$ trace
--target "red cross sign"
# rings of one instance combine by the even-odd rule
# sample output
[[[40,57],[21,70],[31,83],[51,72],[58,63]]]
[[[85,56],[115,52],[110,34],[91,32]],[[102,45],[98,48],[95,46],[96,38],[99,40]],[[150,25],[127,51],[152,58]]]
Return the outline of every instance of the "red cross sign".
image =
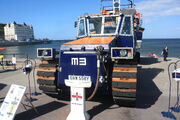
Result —
[[[72,95],[73,98],[76,98],[76,102],[77,101],[80,99],[82,99],[82,96],[80,96],[79,97],[78,92],[76,92],[76,95]]]

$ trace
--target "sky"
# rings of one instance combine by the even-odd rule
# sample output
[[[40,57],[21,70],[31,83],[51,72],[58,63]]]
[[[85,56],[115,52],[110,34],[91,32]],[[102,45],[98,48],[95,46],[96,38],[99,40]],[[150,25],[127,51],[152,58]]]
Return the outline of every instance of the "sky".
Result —
[[[29,25],[33,25],[34,28],[35,38],[64,39],[74,39],[76,36],[76,30],[74,27],[74,23],[78,18],[80,16],[86,13],[91,14],[96,14],[100,13],[100,0],[43,0],[0,0],[0,23],[10,23],[14,21],[19,24],[21,24],[24,22]],[[143,26],[145,29],[144,38],[180,38],[180,0],[134,0],[136,5],[136,9],[142,14],[143,22]],[[123,4],[123,2],[128,0],[121,0]]]

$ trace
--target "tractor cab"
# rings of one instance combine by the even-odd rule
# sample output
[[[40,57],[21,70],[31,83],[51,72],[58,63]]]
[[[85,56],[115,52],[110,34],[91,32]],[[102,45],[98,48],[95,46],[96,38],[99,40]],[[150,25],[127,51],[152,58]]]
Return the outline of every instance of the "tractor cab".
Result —
[[[109,3],[107,7],[107,4],[104,5],[103,3],[107,3],[109,1],[105,0],[101,0],[101,10],[100,14],[96,14],[90,15],[86,14],[80,17],[76,23],[77,31],[77,38],[90,37],[95,37],[114,36],[134,36],[134,32],[136,28],[140,28],[141,24],[140,23],[140,13],[139,13],[133,8],[134,4],[133,3],[127,4],[127,7],[123,8],[120,4],[120,0],[114,0],[110,1],[110,5]],[[113,6],[109,6],[112,4],[113,2]]]
[[[77,25],[78,30],[77,35],[78,38],[88,37],[107,36],[116,36],[120,35],[125,36],[133,36],[134,25],[132,24],[135,24],[133,20],[134,20],[134,16],[132,15],[125,15],[121,13],[117,15],[106,14],[105,16],[104,14],[98,15],[86,15],[82,17],[79,18],[78,23],[78,27]],[[132,10],[133,12],[133,9]]]
[[[86,15],[84,16],[80,18],[79,17],[78,24],[78,28],[77,37],[79,38],[86,37],[90,36],[88,37],[107,36],[114,36],[118,35],[118,33],[120,26],[120,22],[122,18],[121,16],[117,15],[98,15],[94,16],[88,15]]]
[[[110,10],[103,10],[102,9],[101,14],[89,15],[85,15],[80,17],[76,23],[77,25],[77,38],[79,39],[86,38],[90,38],[88,39],[88,43],[92,43],[92,40],[97,40],[103,38],[100,43],[104,43],[104,37],[105,38],[110,37],[114,37],[114,39],[109,43],[111,51],[111,58],[114,59],[133,59],[136,53],[137,49],[141,48],[142,36],[143,29],[141,26],[140,14],[134,9],[132,8],[125,8],[115,12]],[[94,37],[98,38],[96,39],[89,39],[92,38]],[[121,55],[118,54],[121,53]]]

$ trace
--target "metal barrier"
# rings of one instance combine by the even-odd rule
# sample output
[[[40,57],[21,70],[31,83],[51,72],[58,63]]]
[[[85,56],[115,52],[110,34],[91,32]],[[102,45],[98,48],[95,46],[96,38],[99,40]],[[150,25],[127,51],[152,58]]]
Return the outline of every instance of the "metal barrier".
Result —
[[[21,69],[22,68],[25,60],[29,59],[28,56],[29,55],[21,54],[0,54],[0,69],[6,70],[9,69],[14,69],[12,70]],[[19,57],[16,57],[20,55],[25,57],[23,58],[17,58]]]

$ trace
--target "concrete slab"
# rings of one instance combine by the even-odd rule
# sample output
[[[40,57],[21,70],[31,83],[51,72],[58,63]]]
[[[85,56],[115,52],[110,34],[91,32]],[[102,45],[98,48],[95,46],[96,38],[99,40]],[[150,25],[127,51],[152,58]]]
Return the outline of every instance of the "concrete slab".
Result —
[[[137,93],[137,103],[136,107],[126,107],[115,105],[109,98],[101,96],[97,96],[96,101],[90,101],[86,102],[87,106],[87,110],[91,117],[91,120],[163,120],[170,120],[161,116],[161,111],[167,111],[168,103],[169,88],[169,84],[167,68],[168,64],[179,59],[176,58],[169,58],[169,61],[165,62],[160,58],[159,60],[155,59],[143,58],[139,70],[140,72],[138,76],[139,77]],[[36,114],[30,107],[28,111],[25,111],[22,105],[20,105],[17,111],[16,115],[15,120],[65,120],[69,113],[69,101],[59,100],[50,97],[44,94],[36,97],[38,101],[33,102],[40,114]],[[11,84],[23,85],[28,87],[28,83],[27,76],[23,74],[21,70],[12,71],[0,73],[0,101],[2,101],[6,94]],[[174,80],[172,83],[172,107],[176,101],[176,83]],[[177,120],[180,120],[180,113],[173,113]],[[31,81],[31,87],[34,83]],[[34,80],[33,79],[32,75],[30,80]],[[42,92],[39,89],[38,92]],[[33,86],[32,90],[34,90]]]

